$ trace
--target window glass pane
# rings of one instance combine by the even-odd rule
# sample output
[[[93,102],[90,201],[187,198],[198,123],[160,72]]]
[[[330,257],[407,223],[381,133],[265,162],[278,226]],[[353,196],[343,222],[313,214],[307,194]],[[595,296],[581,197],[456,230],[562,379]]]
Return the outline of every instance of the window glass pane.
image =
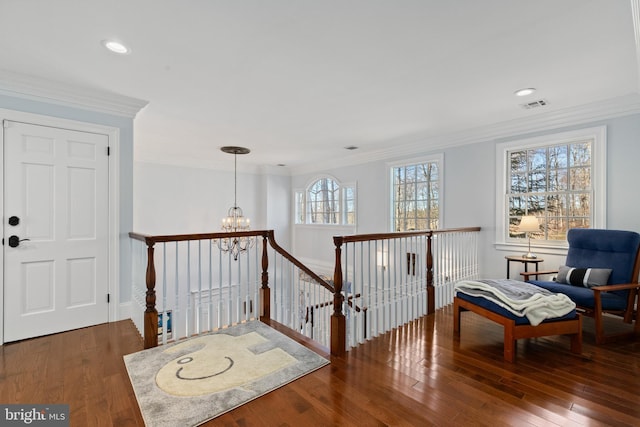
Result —
[[[436,219],[438,219],[440,215],[439,214],[439,204],[438,200],[432,200],[428,202],[430,207],[428,214],[429,212],[429,217]]]
[[[548,196],[547,197],[547,209],[548,215],[553,216],[562,216],[567,215],[567,209],[566,194],[553,194]]]
[[[532,195],[527,198],[527,209],[525,214],[530,215],[538,215],[544,213],[546,205],[546,197],[543,195]]]
[[[572,194],[569,200],[569,212],[570,216],[579,217],[587,216],[589,212],[590,204],[590,195],[587,193],[581,193],[579,194]]]
[[[518,231],[518,227],[520,222],[520,217],[514,218],[513,217],[509,219],[509,224],[508,229],[509,237],[514,238],[520,238],[524,236]]]
[[[568,230],[568,223],[565,217],[558,217],[552,216],[546,218],[546,225],[545,227],[547,236],[546,237],[547,240],[563,240],[566,238],[566,234]]]
[[[566,191],[568,187],[567,184],[568,180],[567,179],[567,169],[551,169],[549,172],[548,191],[552,192],[556,191]]]
[[[579,143],[577,144],[572,144],[570,152],[570,166],[591,166],[591,152],[589,143]]]
[[[583,217],[582,218],[578,217],[576,218],[572,218],[569,225],[570,228],[590,228],[590,222],[589,218]]]
[[[510,153],[510,159],[511,175],[515,174],[519,172],[525,172],[527,169],[527,160],[526,151],[516,151]]]
[[[295,223],[299,224],[303,224],[305,222],[304,213],[304,195],[302,192],[298,191],[295,194]]]
[[[545,171],[547,167],[547,148],[537,148],[539,149],[529,150],[528,152],[529,170],[534,171]]]
[[[428,229],[428,223],[429,223],[426,218],[419,218],[415,220],[415,225],[413,229],[416,230],[424,230]]]
[[[546,191],[546,181],[547,177],[546,175],[546,171],[533,171],[529,173],[529,188],[531,192],[539,192]]]
[[[435,199],[435,200],[439,199],[440,194],[439,193],[439,181],[434,181],[430,183],[430,192],[431,190],[430,197],[431,199]]]
[[[405,180],[408,182],[415,182],[416,176],[416,166],[409,166],[406,168],[405,175]]]
[[[511,193],[517,193],[526,192],[527,187],[527,183],[526,174],[522,173],[518,173],[511,176]]]
[[[586,167],[580,167],[576,168],[570,168],[570,174],[571,190],[587,190],[591,188],[590,173],[590,168]]]
[[[416,168],[416,182],[422,183],[424,182],[428,182],[430,178],[430,172],[428,166],[423,164],[424,165],[417,165]]]
[[[567,153],[568,147],[565,145],[561,145],[557,146],[549,147],[549,168],[565,168],[568,166],[567,159]]]
[[[419,183],[417,186],[417,198],[420,199],[425,200],[428,198],[429,194],[429,188],[428,184],[424,183]]]
[[[526,197],[516,196],[510,196],[509,199],[509,216],[521,216],[525,214],[526,210]]]

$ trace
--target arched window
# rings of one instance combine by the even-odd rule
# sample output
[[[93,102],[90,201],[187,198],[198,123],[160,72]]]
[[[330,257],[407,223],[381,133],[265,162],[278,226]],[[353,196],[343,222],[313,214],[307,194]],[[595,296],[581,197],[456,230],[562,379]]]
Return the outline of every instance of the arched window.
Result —
[[[355,186],[348,186],[342,185],[336,180],[330,177],[322,177],[312,182],[305,191],[296,191],[296,212],[295,216],[297,224],[318,224],[351,225],[355,225]]]

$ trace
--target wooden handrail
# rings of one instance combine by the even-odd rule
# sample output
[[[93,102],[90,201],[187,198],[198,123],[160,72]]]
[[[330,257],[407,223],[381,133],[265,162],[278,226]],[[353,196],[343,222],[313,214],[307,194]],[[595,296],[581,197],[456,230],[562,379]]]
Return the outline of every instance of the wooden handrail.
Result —
[[[277,252],[301,270],[306,274],[332,293],[335,291],[335,286],[331,284],[319,276],[298,260],[283,248],[276,243],[273,230],[269,230],[267,233],[270,246]]]
[[[163,242],[171,242],[195,240],[212,240],[229,238],[230,236],[235,237],[242,237],[265,236],[270,232],[273,233],[273,230],[257,230],[255,231],[249,231],[229,233],[227,232],[205,233],[170,235],[148,235],[140,233],[132,232],[129,233],[129,237],[149,244],[153,244]]]
[[[343,243],[348,243],[368,241],[379,240],[388,240],[408,237],[450,233],[458,232],[476,232],[481,230],[481,227],[465,227],[461,228],[456,228],[433,230],[427,230],[403,232],[377,233],[340,236],[333,236],[334,242],[338,239]]]

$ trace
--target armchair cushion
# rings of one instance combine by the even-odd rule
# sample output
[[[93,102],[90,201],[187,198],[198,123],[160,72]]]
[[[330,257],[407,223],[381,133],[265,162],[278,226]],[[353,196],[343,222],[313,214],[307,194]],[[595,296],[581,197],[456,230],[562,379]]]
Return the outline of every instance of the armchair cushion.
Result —
[[[583,286],[589,288],[596,286],[602,286],[607,285],[612,269],[592,268],[577,268],[565,266],[560,266],[559,269],[556,281],[560,283],[573,285],[574,286]]]

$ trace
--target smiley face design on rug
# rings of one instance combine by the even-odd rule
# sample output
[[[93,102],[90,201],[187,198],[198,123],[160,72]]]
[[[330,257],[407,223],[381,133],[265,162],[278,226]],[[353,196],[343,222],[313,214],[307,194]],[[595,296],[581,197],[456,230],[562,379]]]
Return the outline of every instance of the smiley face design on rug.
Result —
[[[221,333],[199,337],[171,347],[163,352],[167,354],[182,352],[191,348],[196,348],[193,352],[183,355],[165,364],[156,375],[156,383],[160,389],[170,394],[180,396],[196,396],[213,393],[240,386],[279,370],[296,362],[295,358],[279,348],[274,348],[261,352],[255,349],[269,341],[254,331],[237,337]]]

